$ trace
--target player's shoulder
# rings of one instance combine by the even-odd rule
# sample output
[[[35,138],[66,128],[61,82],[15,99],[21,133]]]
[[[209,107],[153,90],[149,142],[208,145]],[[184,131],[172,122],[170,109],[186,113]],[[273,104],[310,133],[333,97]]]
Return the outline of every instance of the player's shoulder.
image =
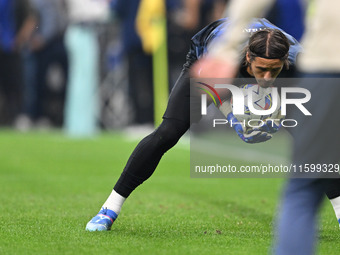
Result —
[[[224,18],[213,22],[205,27],[192,37],[192,43],[195,49],[195,53],[198,58],[203,55],[208,51],[209,45],[226,31],[231,23],[229,18]],[[302,51],[302,48],[298,41],[292,36],[266,19],[264,18],[254,18],[247,26],[242,29],[244,30],[239,32],[241,33],[244,32],[249,34],[248,38],[254,33],[260,30],[267,29],[265,28],[277,29],[284,33],[288,40],[290,44],[289,59],[290,63],[295,63],[298,53]],[[247,41],[245,41],[244,46],[246,45]]]
[[[214,37],[217,37],[225,31],[226,31],[231,23],[230,18],[226,17],[228,18],[223,18],[215,21],[211,23],[202,29],[197,33],[194,35],[192,39],[202,41],[202,39],[206,39]],[[268,21],[267,19],[263,18],[254,18],[249,25],[244,28],[244,30],[239,32],[245,32],[252,33],[265,28],[281,29],[276,26]]]
[[[201,42],[204,37],[206,40],[210,40],[214,38],[218,37],[226,31],[231,23],[229,18],[227,17],[213,22],[205,27],[200,31],[193,37],[201,40]],[[242,29],[244,30],[239,32],[244,32],[249,33],[249,38],[253,33],[266,28],[278,29],[284,32],[284,31],[267,20],[268,19],[262,18],[253,18],[251,22],[245,27]]]
[[[208,25],[202,29],[191,38],[191,42],[193,49],[194,47],[196,57],[198,58],[205,54],[207,51],[207,46],[213,38],[215,38],[217,33],[220,33],[220,29],[224,27],[228,24],[228,18],[223,18],[225,19],[220,19],[213,22]]]
[[[224,18],[215,21],[206,26],[197,33],[192,37],[192,41],[197,44],[203,44],[216,35],[216,33],[218,33],[225,29],[226,25],[227,27],[229,23],[229,18]]]

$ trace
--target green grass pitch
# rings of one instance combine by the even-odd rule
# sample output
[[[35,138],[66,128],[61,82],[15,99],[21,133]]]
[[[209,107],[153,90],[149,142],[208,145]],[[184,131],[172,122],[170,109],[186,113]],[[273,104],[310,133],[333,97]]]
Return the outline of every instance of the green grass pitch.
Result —
[[[133,193],[125,204],[119,217],[113,226],[112,231],[103,233],[91,233],[85,231],[85,225],[97,212],[109,193],[120,174],[129,155],[138,141],[129,139],[120,133],[103,134],[95,139],[76,140],[66,138],[60,133],[34,133],[22,134],[3,129],[0,133],[0,254],[236,254],[268,254],[272,238],[273,221],[283,180],[277,179],[190,179],[189,164],[189,145],[180,144],[166,154],[153,176]],[[319,254],[339,254],[339,239],[340,231],[329,202],[326,201],[322,210]]]

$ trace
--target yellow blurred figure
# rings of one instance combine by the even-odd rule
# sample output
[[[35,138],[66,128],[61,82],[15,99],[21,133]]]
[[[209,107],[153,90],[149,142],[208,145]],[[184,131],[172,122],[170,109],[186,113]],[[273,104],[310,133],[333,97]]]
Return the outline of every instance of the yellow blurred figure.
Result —
[[[165,15],[166,15],[165,0],[141,0],[136,20],[136,25],[137,31],[141,39],[143,48],[146,53],[152,53],[156,51],[162,44],[166,37]]]

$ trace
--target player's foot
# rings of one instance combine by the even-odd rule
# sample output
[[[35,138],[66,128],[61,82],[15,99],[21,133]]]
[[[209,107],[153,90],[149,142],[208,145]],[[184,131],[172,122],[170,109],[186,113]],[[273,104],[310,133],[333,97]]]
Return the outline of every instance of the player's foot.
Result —
[[[86,226],[86,230],[91,231],[106,231],[110,230],[113,223],[116,219],[118,216],[115,212],[106,208],[102,208],[96,216],[91,219],[92,220],[88,222]]]

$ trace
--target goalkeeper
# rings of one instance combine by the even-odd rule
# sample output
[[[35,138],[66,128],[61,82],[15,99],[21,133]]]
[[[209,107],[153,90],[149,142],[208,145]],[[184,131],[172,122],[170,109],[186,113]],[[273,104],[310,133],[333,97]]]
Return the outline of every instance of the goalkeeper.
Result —
[[[110,230],[112,224],[117,218],[123,204],[126,199],[133,191],[137,187],[150,177],[153,173],[164,153],[174,146],[185,132],[190,128],[190,83],[189,70],[193,63],[207,53],[209,49],[223,32],[223,28],[228,24],[228,19],[222,19],[212,23],[195,35],[192,39],[191,46],[186,58],[186,62],[180,75],[171,93],[166,111],[163,117],[163,121],[157,129],[141,141],[132,153],[125,167],[112,192],[109,196],[99,212],[86,226],[86,230],[93,231],[101,231]],[[254,19],[253,23],[248,27],[243,30],[251,36],[248,42],[244,46],[245,50],[242,57],[243,61],[239,71],[238,77],[243,78],[255,78],[257,83],[261,86],[270,86],[277,76],[286,77],[293,76],[295,68],[294,64],[297,56],[301,49],[300,44],[291,36],[269,22],[265,19]],[[268,139],[266,131],[258,133],[247,135],[247,142],[253,142],[264,141]],[[199,121],[201,116],[192,116],[195,121]]]

